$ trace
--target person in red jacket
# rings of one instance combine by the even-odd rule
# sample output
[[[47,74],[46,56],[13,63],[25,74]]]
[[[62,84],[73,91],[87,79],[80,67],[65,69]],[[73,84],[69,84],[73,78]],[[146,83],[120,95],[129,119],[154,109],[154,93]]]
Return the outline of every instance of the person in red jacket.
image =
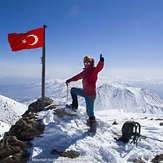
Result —
[[[96,131],[96,120],[94,114],[94,103],[96,96],[96,82],[98,77],[98,73],[103,69],[104,63],[104,59],[101,54],[100,56],[100,60],[95,68],[94,63],[94,59],[89,56],[84,57],[83,62],[85,67],[84,68],[82,72],[67,80],[67,82],[66,80],[67,87],[70,82],[75,81],[82,79],[82,82],[83,88],[77,88],[73,87],[71,88],[72,104],[67,106],[74,111],[76,111],[78,108],[78,101],[77,97],[78,95],[83,97],[85,98],[87,115],[89,116],[89,119],[87,121],[87,125],[90,126],[90,131],[92,132]]]

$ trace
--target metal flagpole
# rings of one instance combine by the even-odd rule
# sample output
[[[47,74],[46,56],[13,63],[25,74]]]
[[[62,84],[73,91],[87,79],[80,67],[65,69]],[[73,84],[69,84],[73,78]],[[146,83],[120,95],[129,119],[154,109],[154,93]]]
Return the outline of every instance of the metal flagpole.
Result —
[[[48,26],[44,25],[43,24],[44,30],[44,44],[42,52],[42,109],[44,109],[45,101],[45,28]]]

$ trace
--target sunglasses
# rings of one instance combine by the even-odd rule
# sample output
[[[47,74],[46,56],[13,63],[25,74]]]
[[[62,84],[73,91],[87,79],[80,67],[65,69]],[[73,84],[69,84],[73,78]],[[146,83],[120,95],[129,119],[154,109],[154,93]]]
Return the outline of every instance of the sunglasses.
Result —
[[[90,65],[92,64],[88,61],[84,62],[84,65]]]

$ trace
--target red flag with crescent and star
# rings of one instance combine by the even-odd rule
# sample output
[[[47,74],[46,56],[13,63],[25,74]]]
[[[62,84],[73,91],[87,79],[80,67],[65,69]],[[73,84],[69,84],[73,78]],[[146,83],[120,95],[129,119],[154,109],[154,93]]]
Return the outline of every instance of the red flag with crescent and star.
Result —
[[[44,30],[45,30],[42,26],[42,28],[31,30],[26,33],[12,33],[8,34],[8,40],[11,47],[12,51],[18,51],[24,49],[30,49],[42,47],[44,46]]]

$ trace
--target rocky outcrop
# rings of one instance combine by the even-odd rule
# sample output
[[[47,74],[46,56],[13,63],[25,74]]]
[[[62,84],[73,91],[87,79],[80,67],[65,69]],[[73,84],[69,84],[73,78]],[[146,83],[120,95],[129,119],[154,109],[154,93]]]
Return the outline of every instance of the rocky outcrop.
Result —
[[[146,163],[142,160],[140,159],[137,159],[133,160],[133,163]]]
[[[3,138],[0,142],[0,163],[26,163],[29,158],[30,154],[28,153],[27,148],[31,147],[32,145],[30,141],[34,138],[41,135],[44,131],[44,127],[40,122],[37,117],[37,112],[43,111],[51,109],[55,109],[54,114],[58,116],[57,117],[61,118],[65,116],[76,116],[76,114],[73,114],[65,112],[64,109],[56,109],[56,106],[51,104],[54,101],[49,98],[48,97],[44,98],[44,107],[42,107],[43,102],[42,98],[40,98],[36,101],[30,104],[27,111],[23,114],[21,119],[18,120],[15,124],[16,125],[12,125],[9,131],[5,133]],[[75,158],[79,156],[78,152],[72,150],[64,152],[59,152],[53,149],[52,154],[56,154],[63,157]]]
[[[29,105],[28,110],[23,114],[21,119],[18,120],[15,124],[16,125],[12,125],[9,131],[5,133],[3,138],[0,142],[0,163],[26,163],[29,158],[29,154],[30,155],[27,150],[27,148],[31,147],[32,145],[30,141],[34,138],[41,135],[43,132],[44,131],[44,127],[37,118],[37,114],[36,113],[45,109],[48,105],[52,104],[53,100],[52,100],[49,98],[45,98],[44,103],[44,109],[42,109],[42,99],[40,98],[35,102]]]
[[[0,162],[3,163],[3,162],[6,163],[18,163],[22,161],[22,162],[26,162],[28,159],[29,155],[26,149],[32,145],[28,142],[20,141],[16,136],[12,136],[8,135],[9,136],[4,136],[3,140],[0,143]]]
[[[161,163],[159,162],[163,161],[163,154],[159,154],[161,155],[156,155],[155,158],[153,158],[151,162],[156,163]]]
[[[43,110],[47,110],[47,108],[46,107],[52,104],[53,100],[47,97],[45,97],[44,100],[41,98],[40,98],[36,101],[30,104],[26,113],[31,112],[37,113],[38,112]],[[44,108],[43,106],[44,104]]]
[[[38,120],[32,119],[32,120],[26,117],[27,118],[22,118],[18,121],[17,121],[15,125],[12,126],[10,130],[7,134],[12,136],[16,136],[19,140],[24,141],[29,141],[33,139],[34,137],[38,136],[43,133],[44,129],[44,125],[43,127]]]
[[[55,109],[54,111],[54,115],[55,115],[59,118],[63,118],[64,116],[68,116],[73,117],[78,115],[76,114],[74,114],[66,112],[64,108],[60,108],[62,109]]]
[[[60,152],[54,149],[54,150],[51,151],[51,154],[62,156],[62,157],[75,158],[79,157],[80,153],[76,151],[73,150],[69,150],[64,152]]]

